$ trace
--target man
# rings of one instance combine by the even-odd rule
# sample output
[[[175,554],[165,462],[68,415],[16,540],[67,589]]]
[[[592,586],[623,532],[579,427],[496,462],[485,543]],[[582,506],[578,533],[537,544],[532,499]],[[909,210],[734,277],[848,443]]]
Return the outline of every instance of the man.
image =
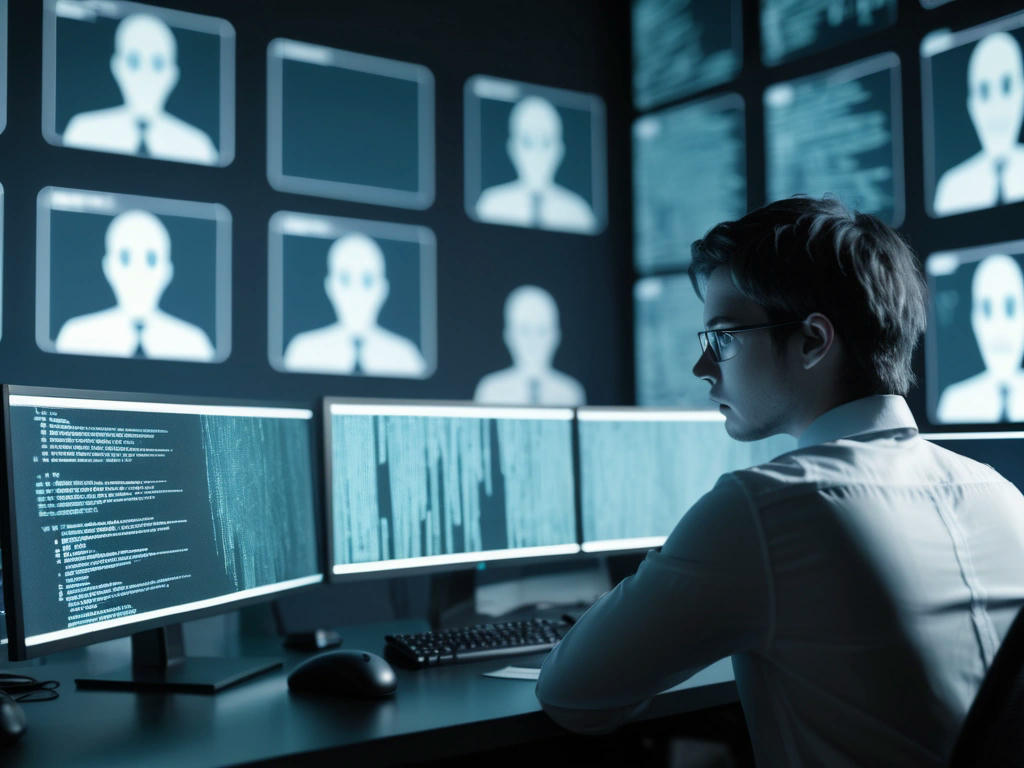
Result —
[[[503,338],[513,362],[513,366],[485,375],[478,384],[474,396],[475,402],[491,404],[517,404],[574,406],[586,404],[586,397],[582,385],[573,378],[553,368],[552,361],[561,340],[558,308],[551,294],[538,286],[524,285],[513,290],[505,301]]]
[[[283,357],[286,370],[355,375],[389,376],[423,378],[428,366],[418,348],[409,340],[378,325],[378,317],[389,295],[390,285],[385,273],[385,259],[380,247],[372,238],[360,233],[351,233],[337,239],[329,248],[324,289],[337,317],[337,323],[297,334],[287,346]]]
[[[934,207],[937,215],[945,216],[1024,200],[1024,148],[1019,141],[1024,114],[1024,60],[1019,44],[1013,36],[1004,32],[989,34],[979,42],[972,52],[968,64],[968,90],[967,109],[981,145],[980,151],[944,173],[937,184]]]
[[[487,222],[561,231],[588,233],[596,231],[597,221],[589,205],[582,197],[556,183],[554,177],[564,158],[565,150],[562,133],[562,121],[557,111],[548,100],[535,96],[528,96],[517,103],[510,113],[507,152],[518,176],[516,180],[484,190],[476,204],[476,214],[479,219]]]
[[[109,66],[124,100],[123,105],[79,114],[71,119],[62,137],[63,144],[72,147],[210,165],[218,161],[218,153],[209,137],[202,131],[165,111],[166,101],[178,83],[180,74],[177,64],[177,44],[171,29],[158,17],[146,14],[133,14],[121,21],[115,33],[115,49]]]
[[[149,211],[132,210],[120,214],[112,220],[106,231],[102,271],[116,299],[116,305],[107,309],[72,318],[65,322],[54,342],[59,353],[209,362],[215,358],[215,351],[207,335],[201,328],[161,310],[159,304],[174,275],[169,234],[161,221]]]
[[[972,279],[971,292],[971,324],[985,368],[982,372],[961,381],[950,384],[943,392],[937,405],[937,420],[941,423],[984,423],[1024,421],[1024,324],[1024,274],[1015,258],[1005,254],[994,254],[985,257],[977,266]]]
[[[708,382],[732,438],[750,441],[783,432],[798,437],[798,449],[760,466],[726,474],[681,519],[660,552],[650,552],[638,570],[589,609],[544,662],[536,693],[553,719],[580,732],[605,732],[643,711],[652,696],[729,654],[760,766],[944,766],[960,723],[1024,595],[1024,496],[993,470],[922,440],[903,396],[913,382],[910,359],[925,325],[925,288],[913,254],[896,233],[871,215],[849,213],[834,201],[797,198],[775,202],[736,221],[719,224],[693,246],[692,279],[704,302],[704,346],[693,373]]]

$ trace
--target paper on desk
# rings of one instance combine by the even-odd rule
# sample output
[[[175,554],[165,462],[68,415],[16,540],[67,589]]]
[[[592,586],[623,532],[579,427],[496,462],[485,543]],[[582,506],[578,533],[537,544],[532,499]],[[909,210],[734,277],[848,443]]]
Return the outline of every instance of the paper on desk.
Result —
[[[483,673],[483,676],[487,676],[499,678],[536,681],[539,677],[540,669],[536,668],[511,666],[506,667],[490,672]]]

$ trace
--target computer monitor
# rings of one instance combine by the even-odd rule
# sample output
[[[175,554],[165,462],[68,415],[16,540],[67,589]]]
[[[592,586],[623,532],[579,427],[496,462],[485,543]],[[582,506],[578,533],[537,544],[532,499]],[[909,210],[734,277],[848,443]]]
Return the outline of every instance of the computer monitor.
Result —
[[[153,642],[160,646],[156,655],[177,654],[183,658],[154,675],[180,687],[228,684],[252,675],[247,659],[190,659],[182,655],[180,625],[168,635],[157,628],[229,609],[322,581],[312,410],[194,399],[7,386],[3,390],[8,508],[5,524],[4,568],[12,657],[20,659],[133,633],[133,667],[160,667],[158,660],[140,657]],[[111,675],[110,687],[147,687],[159,682],[127,669]]]
[[[796,440],[786,434],[752,442],[735,441],[725,432],[723,415],[715,412],[665,409],[587,407],[578,409],[579,475],[583,552],[619,552],[660,547],[683,515],[724,473],[763,463],[796,448]]]
[[[886,52],[824,71],[769,85],[764,92],[765,163],[767,200],[776,200],[798,194],[814,196],[832,195],[846,205],[878,217],[895,228],[902,224],[906,209],[904,175],[900,61],[896,53]]]
[[[324,408],[329,554],[334,579],[425,570],[451,570],[496,561],[541,559],[578,554],[572,430],[572,408],[496,407],[461,404],[413,404],[395,401],[360,401],[326,398]]]

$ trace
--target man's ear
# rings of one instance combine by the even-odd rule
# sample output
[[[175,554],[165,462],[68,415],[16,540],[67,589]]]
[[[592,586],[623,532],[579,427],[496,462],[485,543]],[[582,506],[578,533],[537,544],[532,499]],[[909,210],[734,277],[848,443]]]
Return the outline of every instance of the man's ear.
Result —
[[[802,365],[805,370],[811,369],[825,358],[835,342],[835,329],[829,318],[823,314],[815,312],[809,315],[805,320],[801,330],[801,347]]]

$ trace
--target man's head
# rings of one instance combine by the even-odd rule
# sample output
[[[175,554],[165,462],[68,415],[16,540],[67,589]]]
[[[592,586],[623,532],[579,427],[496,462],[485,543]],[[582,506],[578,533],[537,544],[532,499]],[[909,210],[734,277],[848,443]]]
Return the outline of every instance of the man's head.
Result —
[[[162,112],[168,97],[177,84],[180,75],[176,60],[176,40],[170,28],[159,18],[146,14],[134,14],[124,18],[119,24],[115,33],[115,48],[110,65],[113,76],[121,92],[126,107],[137,117],[150,119]]]
[[[531,285],[516,287],[508,296],[504,305],[504,327],[503,338],[513,361],[514,367],[529,375],[538,375],[550,370],[552,361],[560,341],[559,316],[557,305],[551,295],[544,289]]]
[[[697,292],[705,302],[704,321],[706,328],[721,329],[790,322],[777,328],[738,333],[730,338],[729,359],[717,363],[709,350],[699,358],[693,373],[711,383],[710,398],[723,406],[727,429],[734,438],[751,440],[782,432],[797,435],[824,410],[853,399],[874,394],[905,394],[913,382],[912,353],[926,325],[925,284],[913,252],[895,231],[871,215],[851,212],[834,200],[797,197],[774,202],[735,221],[721,223],[693,245],[690,275]]]
[[[380,311],[389,294],[389,283],[386,277],[384,256],[380,248],[372,238],[360,233],[353,233],[342,236],[331,245],[328,255],[328,271],[324,281],[325,290],[340,323],[355,335],[361,336],[376,327]]]
[[[540,191],[550,186],[563,158],[565,149],[562,137],[562,121],[557,111],[546,99],[530,95],[518,102],[512,109],[509,120],[509,138],[507,144],[507,151],[521,181],[531,190]]]
[[[135,320],[144,321],[156,310],[165,290],[173,278],[173,265],[170,258],[171,243],[167,230],[156,216],[144,210],[133,210],[117,215],[108,227],[105,239],[106,250],[102,262],[102,270],[114,293],[118,306]]]
[[[981,354],[988,372],[1001,380],[1006,381],[1019,373],[1024,357],[1024,276],[1018,263],[1008,255],[997,254],[986,257],[977,265],[972,282],[972,298],[971,321]]]
[[[1024,115],[1024,64],[1020,47],[1014,37],[1004,32],[990,34],[982,39],[972,51],[968,65],[968,91],[967,108],[985,154],[995,158],[1004,158],[1018,142]]]

